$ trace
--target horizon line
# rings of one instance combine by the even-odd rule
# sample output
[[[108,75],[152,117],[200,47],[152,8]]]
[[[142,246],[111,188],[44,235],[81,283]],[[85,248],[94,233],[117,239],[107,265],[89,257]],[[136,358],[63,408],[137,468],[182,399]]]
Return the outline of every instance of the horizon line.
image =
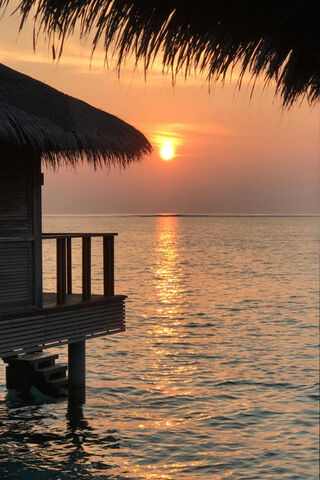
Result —
[[[43,213],[43,216],[76,216],[83,217],[88,216],[105,217],[214,217],[280,217],[320,217],[320,213],[317,214],[313,213],[294,214],[282,213],[281,214],[271,213],[266,214],[258,213],[251,214],[247,213],[242,214],[238,213],[229,213],[231,214],[223,213],[166,213],[109,213]]]

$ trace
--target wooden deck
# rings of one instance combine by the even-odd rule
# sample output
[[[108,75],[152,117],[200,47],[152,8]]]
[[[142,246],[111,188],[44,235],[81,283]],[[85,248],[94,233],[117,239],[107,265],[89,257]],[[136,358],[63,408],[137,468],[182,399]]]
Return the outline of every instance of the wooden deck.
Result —
[[[63,306],[71,306],[87,305],[91,305],[93,301],[95,303],[100,301],[104,303],[108,297],[101,295],[91,295],[91,299],[88,301],[83,301],[82,294],[67,294],[65,297],[65,302],[62,306],[58,302],[57,293],[43,293],[43,308],[52,308],[59,307],[59,310]]]
[[[39,347],[43,349],[62,344],[66,344],[124,331],[125,327],[125,296],[121,295],[108,296],[92,295],[90,300],[84,301],[81,294],[66,295],[64,304],[57,305],[57,295],[53,293],[45,293],[43,300],[43,307],[33,309],[2,312],[0,316],[0,357],[7,357],[19,353],[33,351]]]
[[[50,293],[42,293],[42,282],[38,279],[41,289],[37,288],[34,293],[24,298],[22,302],[14,301],[2,303],[0,311],[0,357],[8,357],[24,352],[31,352],[39,348],[43,349],[62,344],[68,344],[78,342],[92,338],[125,331],[125,295],[114,295],[114,239],[115,233],[51,233],[42,235],[43,240],[54,240],[56,244],[56,279],[57,285],[56,292]],[[91,237],[101,237],[101,260],[103,268],[103,283],[102,287],[103,295],[91,295]],[[82,238],[82,294],[73,294],[72,275],[72,242],[74,238]],[[13,280],[18,271],[18,267],[10,273]],[[36,282],[29,280],[32,284]]]

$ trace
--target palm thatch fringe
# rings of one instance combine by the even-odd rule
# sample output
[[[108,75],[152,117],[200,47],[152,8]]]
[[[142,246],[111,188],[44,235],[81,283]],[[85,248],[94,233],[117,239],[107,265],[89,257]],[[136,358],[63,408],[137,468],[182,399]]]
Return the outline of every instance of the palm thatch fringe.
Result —
[[[61,55],[65,39],[74,32],[76,24],[80,24],[81,37],[88,36],[89,32],[93,33],[93,51],[102,39],[107,55],[110,50],[116,50],[119,70],[127,56],[133,54],[137,60],[143,60],[146,70],[150,67],[156,56],[161,55],[164,70],[170,68],[175,76],[180,70],[187,76],[194,70],[207,74],[209,82],[225,78],[226,73],[238,65],[240,73],[238,74],[239,86],[246,71],[254,78],[262,74],[266,84],[273,80],[276,85],[276,92],[281,95],[284,105],[288,106],[305,96],[310,103],[318,102],[320,94],[320,32],[317,12],[319,6],[317,0],[270,0],[266,1],[248,0],[60,0],[20,0],[21,29],[30,12],[35,13],[35,36],[43,30],[48,35],[54,51],[57,46]],[[7,6],[13,0],[0,0],[0,6]]]
[[[114,116],[58,91],[43,83],[0,64],[0,150],[5,151],[10,150],[27,151],[41,154],[45,162],[51,166],[56,167],[63,163],[75,165],[80,161],[87,161],[95,167],[117,165],[124,167],[134,161],[138,161],[151,151],[151,146],[143,134],[123,121]]]

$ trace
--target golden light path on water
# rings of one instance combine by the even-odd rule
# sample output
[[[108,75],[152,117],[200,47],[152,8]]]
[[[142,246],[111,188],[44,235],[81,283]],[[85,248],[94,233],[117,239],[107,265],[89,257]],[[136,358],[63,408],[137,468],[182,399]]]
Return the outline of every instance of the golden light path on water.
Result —
[[[183,280],[183,264],[179,255],[178,218],[169,216],[156,218],[154,253],[153,285],[157,299],[157,307],[155,311],[157,322],[153,322],[147,332],[146,341],[150,349],[151,358],[148,371],[143,378],[146,383],[145,387],[167,397],[193,396],[194,391],[192,384],[193,378],[196,374],[197,366],[190,360],[180,363],[171,361],[174,344],[180,344],[185,320],[183,306],[186,286]],[[163,463],[160,470],[158,466],[152,464],[142,467],[131,468],[132,474],[136,474],[146,480],[174,480],[178,477],[187,479],[182,473],[184,469],[200,468],[202,463],[201,456],[206,456],[206,451],[201,451],[199,460],[193,461]],[[146,422],[136,425],[141,430],[152,428],[157,431],[168,432],[188,428],[189,419],[183,416],[168,414],[164,417],[149,414]],[[230,470],[227,474],[211,476],[211,480],[220,480],[231,474]],[[188,345],[188,356],[192,357],[194,351],[191,341]],[[208,420],[211,416],[206,414],[202,416]]]
[[[152,338],[159,337],[167,343],[172,344],[180,341],[178,326],[179,328],[183,320],[181,305],[183,302],[183,288],[181,284],[182,277],[181,264],[179,267],[179,256],[177,244],[178,240],[177,235],[177,218],[173,217],[157,218],[156,234],[155,257],[155,267],[154,278],[156,293],[158,300],[157,317],[161,319],[158,325],[154,325],[153,328],[148,330],[148,335]],[[156,381],[155,388],[160,390],[168,394],[171,393],[183,395],[191,394],[191,390],[184,387],[190,383],[186,375],[188,370],[195,370],[195,367],[191,365],[184,365],[180,366],[172,365],[166,365],[166,359],[169,352],[161,347],[154,347],[153,350],[156,356],[154,366],[154,370],[159,377]],[[182,378],[184,379],[184,386],[181,391],[177,386]]]

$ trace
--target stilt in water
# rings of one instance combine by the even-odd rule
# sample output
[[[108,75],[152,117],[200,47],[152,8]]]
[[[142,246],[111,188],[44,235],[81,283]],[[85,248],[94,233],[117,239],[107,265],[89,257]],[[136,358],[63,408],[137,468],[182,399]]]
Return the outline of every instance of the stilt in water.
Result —
[[[68,383],[69,393],[69,402],[77,404],[81,404],[85,403],[85,341],[79,341],[81,342],[72,343],[68,345],[68,365],[69,379]]]

